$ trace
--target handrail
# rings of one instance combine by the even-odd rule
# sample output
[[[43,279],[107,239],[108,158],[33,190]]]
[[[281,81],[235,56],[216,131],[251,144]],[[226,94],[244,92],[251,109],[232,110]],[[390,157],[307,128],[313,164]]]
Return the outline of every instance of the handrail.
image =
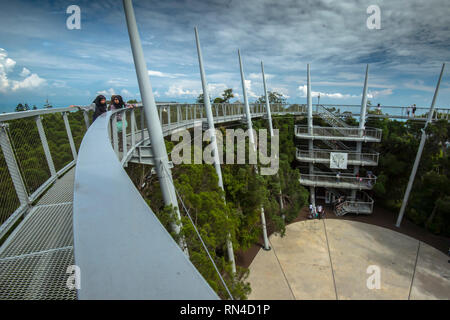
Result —
[[[341,173],[339,177],[333,173],[328,174],[321,172],[320,173],[306,174],[301,174],[300,179],[313,181],[314,183],[321,182],[326,182],[339,184],[340,183],[348,183],[361,186],[364,185],[370,188],[376,183],[377,178],[374,174],[372,178],[364,177],[356,177],[356,175],[344,173]]]
[[[321,149],[313,149],[312,152],[308,150],[303,150],[296,147],[296,154],[297,158],[302,158],[300,157],[311,159],[311,158],[316,159],[330,160],[330,152],[338,152],[347,153],[348,161],[360,161],[358,162],[369,161],[378,164],[379,154],[378,152],[361,152],[345,150]]]
[[[314,126],[312,136],[328,136],[339,137],[362,138],[368,138],[381,139],[382,129],[374,128],[370,128],[366,127],[365,129],[361,129],[357,127],[341,128],[337,129],[332,127],[328,127]],[[304,134],[308,135],[308,125],[296,125],[295,130],[296,134]]]
[[[334,114],[327,109],[322,105],[317,105],[317,110],[320,110],[319,114],[321,115],[322,119],[326,121],[328,124],[332,125],[337,124],[342,127],[350,127],[349,125],[340,119]]]
[[[361,208],[368,207],[370,212],[374,211],[373,210],[373,207],[374,201],[367,193],[363,192],[360,193],[363,195],[362,199],[358,200],[347,200],[342,203],[342,208],[348,212],[356,212],[361,211]]]
[[[111,145],[108,131],[112,112],[108,112],[97,118],[84,137],[79,152],[75,175],[73,213],[75,263],[81,269],[81,287],[78,291],[78,299],[218,299],[218,297],[185,255],[159,221],[135,187],[120,163]]]

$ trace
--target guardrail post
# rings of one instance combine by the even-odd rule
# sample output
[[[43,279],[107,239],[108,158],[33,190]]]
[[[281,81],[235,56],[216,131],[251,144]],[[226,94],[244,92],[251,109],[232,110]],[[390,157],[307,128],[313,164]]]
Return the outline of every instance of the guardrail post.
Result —
[[[144,141],[145,135],[145,130],[144,132],[145,124],[145,117],[144,113],[145,113],[144,107],[142,107],[141,110],[141,120],[140,118],[141,122],[141,141]]]
[[[112,131],[113,147],[114,150],[117,156],[119,156],[119,147],[118,140],[117,121],[117,113],[116,113],[112,115],[112,122],[111,127]]]
[[[67,134],[73,157],[73,158],[76,162],[77,157],[77,153],[74,142],[73,137],[71,131],[70,125],[68,119],[67,112],[63,112],[63,118],[66,129]]]
[[[167,114],[168,116],[167,115],[168,122],[168,126],[170,130],[171,122],[171,110],[170,105],[168,105],[167,110]]]
[[[89,116],[87,111],[85,110],[83,110],[83,115],[86,127],[86,129],[87,131],[90,125]]]
[[[21,205],[29,205],[29,200],[28,195],[23,178],[22,178],[11,144],[8,134],[7,130],[8,124],[4,123],[0,123],[0,144],[9,172],[11,178],[14,185],[15,190]]]
[[[127,153],[127,145],[126,126],[126,110],[125,110],[121,112],[120,113],[122,117],[122,133],[121,131],[122,137],[122,158],[121,160],[125,158]]]
[[[131,122],[131,150],[134,150],[136,143],[136,138],[135,133],[136,135],[136,129],[135,131],[136,126],[135,111],[133,107],[131,110],[130,120]]]
[[[35,119],[38,131],[40,137],[44,152],[48,165],[50,172],[52,177],[56,176],[56,172],[51,154],[49,148],[44,129],[42,123],[41,117],[37,115]]]

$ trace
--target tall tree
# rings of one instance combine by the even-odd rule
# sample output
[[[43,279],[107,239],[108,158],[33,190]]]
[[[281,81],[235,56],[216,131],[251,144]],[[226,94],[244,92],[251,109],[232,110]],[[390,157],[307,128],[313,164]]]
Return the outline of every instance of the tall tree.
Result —
[[[273,91],[269,91],[268,94],[269,99],[269,103],[274,104],[282,104],[286,103],[286,99],[282,93],[280,93]],[[256,102],[261,104],[266,102],[265,95],[263,95],[257,99]]]

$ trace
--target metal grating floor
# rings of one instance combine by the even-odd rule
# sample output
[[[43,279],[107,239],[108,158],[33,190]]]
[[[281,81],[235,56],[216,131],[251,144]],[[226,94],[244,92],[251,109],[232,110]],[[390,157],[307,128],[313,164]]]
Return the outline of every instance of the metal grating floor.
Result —
[[[66,273],[67,267],[74,264],[73,247],[72,212],[74,167],[53,185],[13,232],[0,249],[0,300],[13,299],[76,299],[76,290],[69,290],[66,285],[67,279],[72,274]]]

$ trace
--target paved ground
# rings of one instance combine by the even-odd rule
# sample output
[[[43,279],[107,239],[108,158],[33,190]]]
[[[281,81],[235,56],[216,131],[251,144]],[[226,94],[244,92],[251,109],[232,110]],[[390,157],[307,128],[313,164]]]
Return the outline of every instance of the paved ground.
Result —
[[[269,238],[273,249],[269,251],[260,250],[251,264],[249,281],[253,290],[248,299],[337,299],[341,300],[360,299],[450,299],[450,264],[446,255],[432,247],[410,237],[388,229],[355,221],[329,219],[301,221],[287,226],[285,238],[273,235]],[[378,269],[380,274],[379,289],[369,289],[368,286],[376,286],[375,276]]]

